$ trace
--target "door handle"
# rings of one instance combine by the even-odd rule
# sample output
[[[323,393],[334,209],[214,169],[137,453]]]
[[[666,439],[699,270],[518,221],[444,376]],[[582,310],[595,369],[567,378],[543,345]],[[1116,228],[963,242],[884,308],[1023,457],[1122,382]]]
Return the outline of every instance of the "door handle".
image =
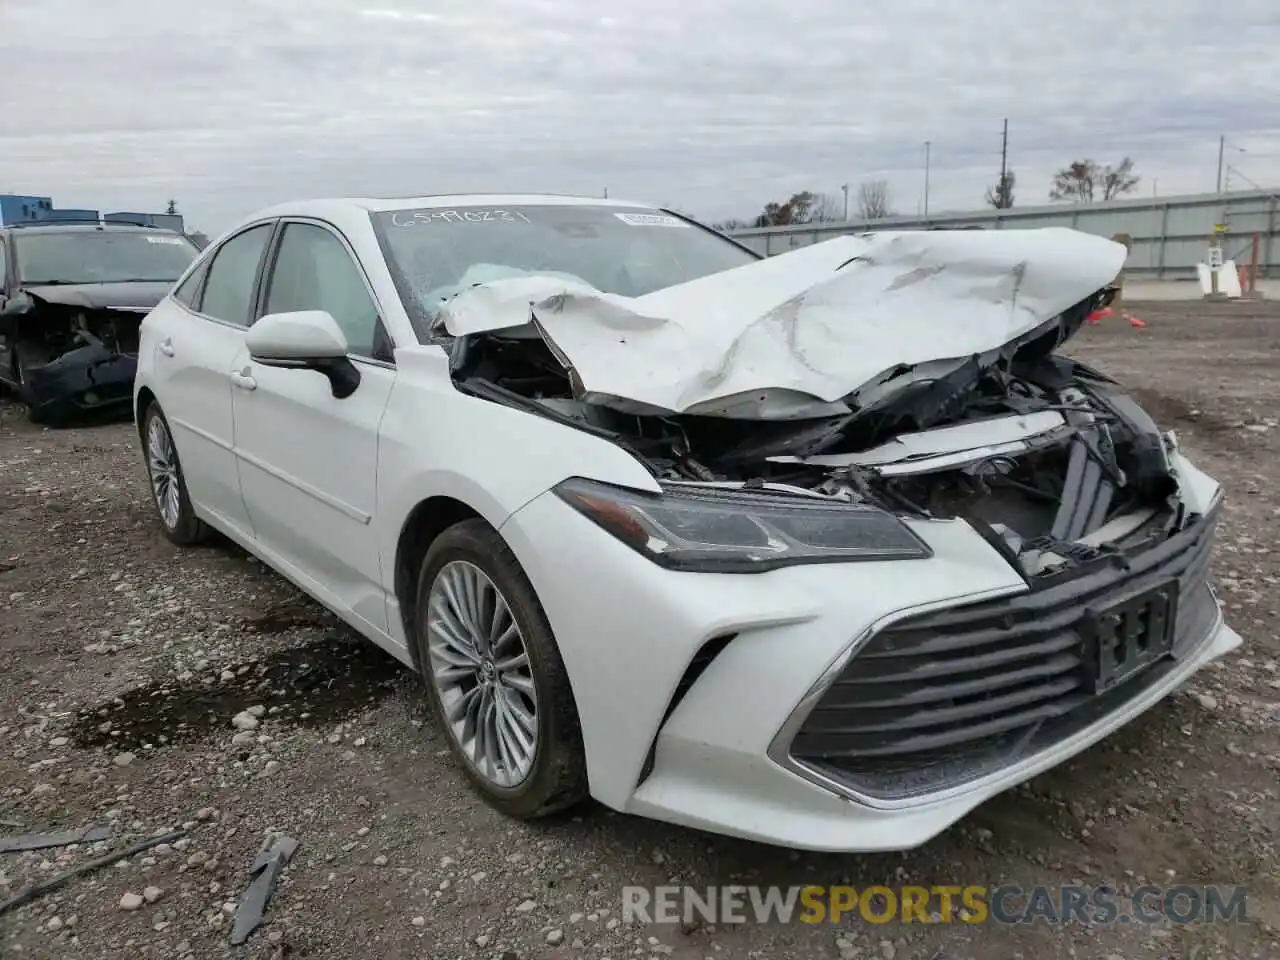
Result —
[[[159,343],[159,349],[165,356],[173,357],[175,353],[171,338],[167,338]]]
[[[240,373],[232,372],[230,376],[233,384],[242,389],[249,391],[256,389],[257,384],[255,379],[251,376],[245,373]]]

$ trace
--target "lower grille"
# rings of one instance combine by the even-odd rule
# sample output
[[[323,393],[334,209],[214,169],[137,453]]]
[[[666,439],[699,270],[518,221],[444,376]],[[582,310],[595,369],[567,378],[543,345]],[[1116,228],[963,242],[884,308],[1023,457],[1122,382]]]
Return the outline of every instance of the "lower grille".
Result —
[[[873,636],[853,658],[809,714],[791,742],[790,755],[812,769],[863,794],[884,799],[902,799],[955,786],[1003,769],[1067,738],[1110,713],[1164,677],[1209,634],[1218,613],[1206,578],[1217,520],[1216,513],[1153,546],[1137,547],[1066,579],[1058,577],[1022,595],[936,611],[899,621]]]
[[[638,779],[637,788],[646,781],[652,772],[655,764],[657,739],[666,723],[694,684],[711,664],[738,634],[727,634],[718,636],[704,643],[691,659],[674,690],[663,717],[656,729]]]

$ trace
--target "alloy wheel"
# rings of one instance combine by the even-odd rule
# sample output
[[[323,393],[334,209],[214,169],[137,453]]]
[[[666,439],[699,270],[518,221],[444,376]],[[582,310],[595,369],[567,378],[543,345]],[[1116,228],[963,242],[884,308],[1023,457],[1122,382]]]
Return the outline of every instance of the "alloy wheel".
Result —
[[[168,530],[176,530],[180,519],[180,487],[176,451],[169,431],[160,416],[152,416],[148,426],[148,463],[154,497],[162,521]]]
[[[427,614],[428,666],[450,733],[475,771],[497,787],[512,788],[526,779],[534,765],[538,742],[537,694],[524,637],[503,594],[485,572],[470,562],[458,560],[446,564],[437,574],[430,589]]]

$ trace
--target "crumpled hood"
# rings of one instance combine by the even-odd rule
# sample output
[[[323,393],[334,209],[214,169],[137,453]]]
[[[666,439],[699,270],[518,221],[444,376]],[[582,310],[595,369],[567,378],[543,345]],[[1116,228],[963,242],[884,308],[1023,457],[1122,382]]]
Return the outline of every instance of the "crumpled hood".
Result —
[[[577,398],[634,413],[681,413],[752,419],[788,419],[823,416],[850,409],[841,399],[895,372],[921,367],[920,376],[936,376],[937,362],[988,354],[1027,337],[1116,279],[1127,253],[1119,243],[1064,228],[1032,230],[886,232],[842,237],[635,298],[602,293],[587,285],[541,276],[494,281],[463,290],[442,307],[438,319],[453,336],[500,330],[516,335],[540,335],[569,371]]]
[[[147,312],[156,306],[172,286],[172,282],[118,282],[58,285],[27,284],[21,288],[32,297],[48,303],[90,309],[112,309]]]

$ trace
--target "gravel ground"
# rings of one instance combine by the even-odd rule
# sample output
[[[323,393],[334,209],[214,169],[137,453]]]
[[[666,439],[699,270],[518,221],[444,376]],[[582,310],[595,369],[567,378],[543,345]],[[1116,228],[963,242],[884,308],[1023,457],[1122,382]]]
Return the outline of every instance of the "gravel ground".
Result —
[[[257,562],[226,542],[187,552],[170,547],[153,526],[136,440],[128,423],[52,432],[29,426],[12,405],[0,410],[0,834],[110,824],[110,840],[59,849],[0,855],[0,899],[133,840],[185,827],[185,838],[80,878],[0,918],[0,955],[43,958],[459,958],[790,957],[819,958],[1185,958],[1280,957],[1280,645],[1272,632],[1276,621],[1276,466],[1280,439],[1280,307],[1258,304],[1134,304],[1147,330],[1112,319],[1082,333],[1070,350],[1126,380],[1197,461],[1226,484],[1230,498],[1213,572],[1245,648],[1076,760],[990,802],[924,848],[896,856],[826,856],[775,849],[620,816],[591,805],[536,827],[508,821],[479,803],[464,785],[426,715],[416,680]],[[1248,922],[1189,925],[907,924],[672,926],[620,922],[622,886],[672,884],[1111,884],[1123,892],[1143,883],[1240,884],[1249,887]],[[301,841],[261,927],[244,947],[228,946],[229,913],[264,836],[282,830]]]

